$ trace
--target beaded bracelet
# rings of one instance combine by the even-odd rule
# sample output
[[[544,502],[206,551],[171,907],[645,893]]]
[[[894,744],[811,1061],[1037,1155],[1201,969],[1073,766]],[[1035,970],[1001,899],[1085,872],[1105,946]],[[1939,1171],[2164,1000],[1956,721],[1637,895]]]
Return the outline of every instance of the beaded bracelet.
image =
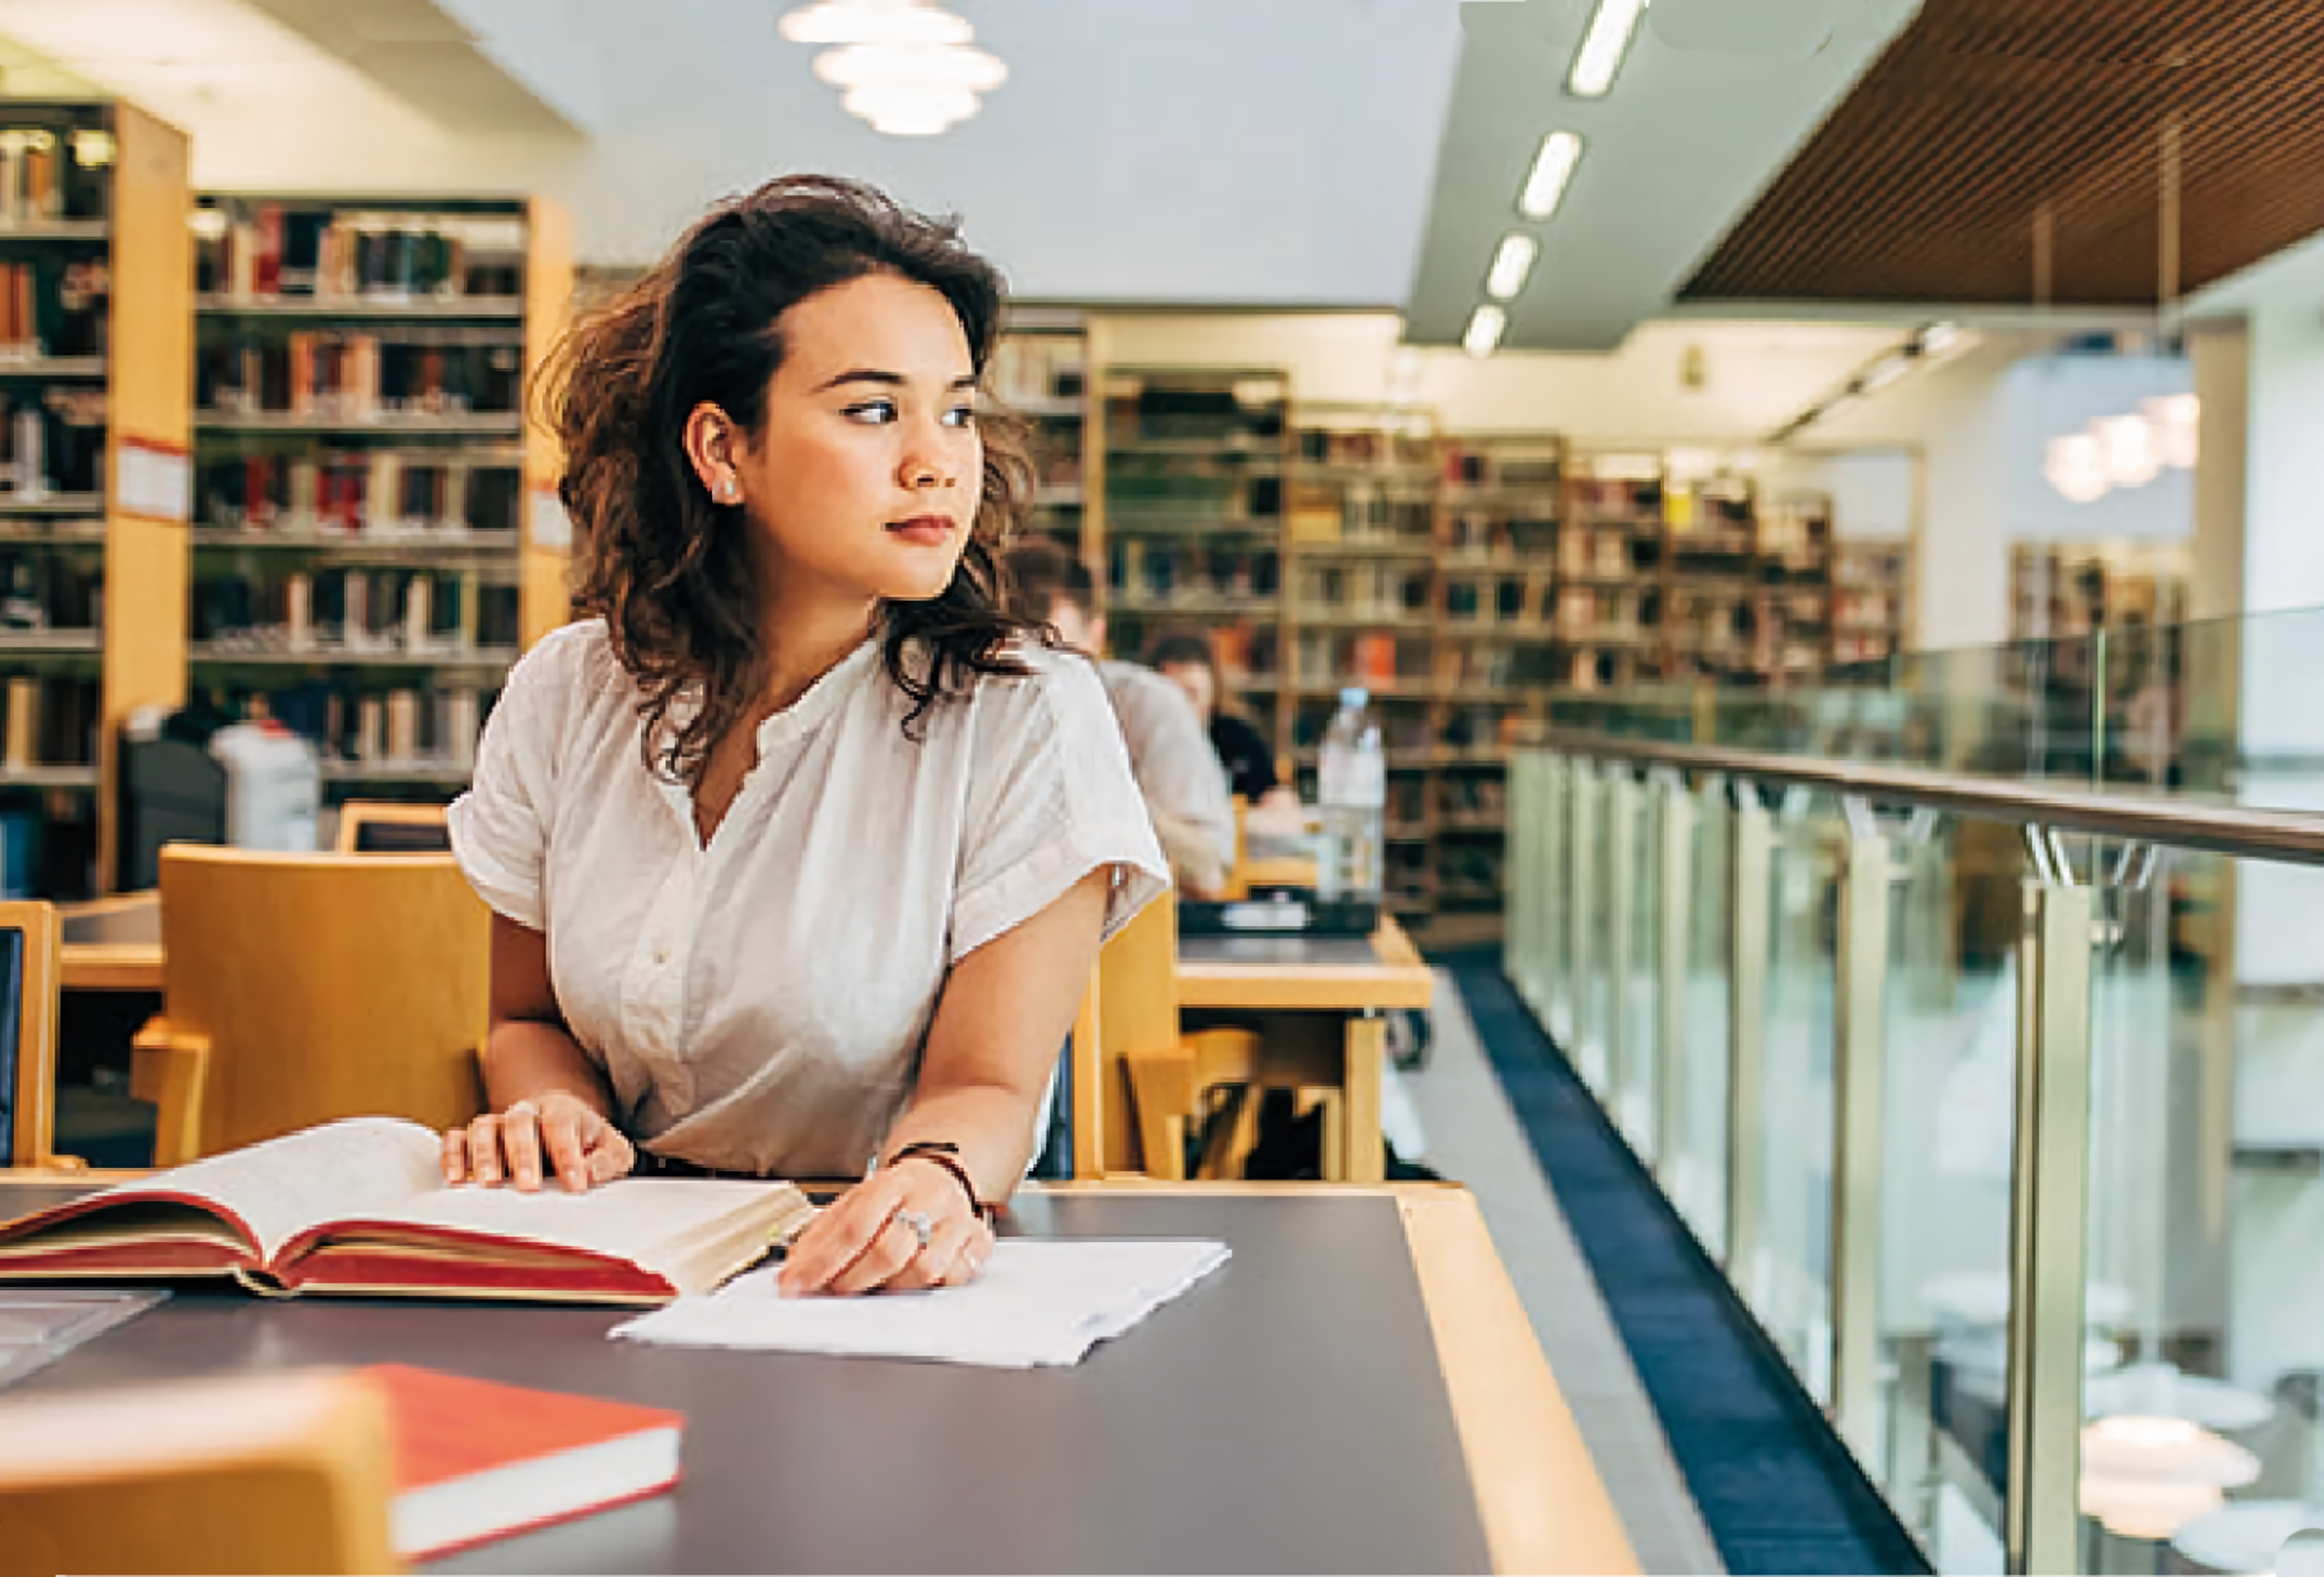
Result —
[[[952,1176],[965,1194],[977,1218],[989,1227],[994,1222],[994,1208],[978,1197],[973,1182],[958,1157],[958,1146],[953,1142],[923,1140],[906,1145],[883,1163],[883,1167],[890,1167],[908,1159],[919,1158],[936,1164]]]

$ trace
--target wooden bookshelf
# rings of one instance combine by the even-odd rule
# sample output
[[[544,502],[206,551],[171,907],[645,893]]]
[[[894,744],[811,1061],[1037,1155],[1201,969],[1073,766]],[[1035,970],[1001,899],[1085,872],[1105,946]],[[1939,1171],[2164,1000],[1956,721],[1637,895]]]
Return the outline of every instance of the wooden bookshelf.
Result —
[[[2192,573],[2190,550],[2185,543],[2125,540],[2015,544],[2010,551],[2011,641],[2077,640],[2102,628],[2184,622]]]
[[[518,652],[569,617],[568,531],[554,491],[558,461],[553,440],[525,415],[529,379],[567,323],[574,285],[569,226],[562,209],[541,199],[243,192],[204,194],[194,217],[196,516],[187,660],[195,680],[226,715],[274,715],[318,743],[327,803],[352,797],[446,800],[465,786],[482,721]]]
[[[0,761],[0,891],[62,900],[85,898],[106,888],[119,836],[115,755],[121,724],[140,709],[176,706],[184,697],[185,488],[190,351],[188,250],[188,143],[182,134],[128,103],[9,102],[0,115],[0,399],[8,412],[0,426],[0,709],[6,720]]]
[[[1283,602],[1289,379],[1275,369],[1148,369],[1109,366],[1102,374],[1100,458],[1104,484],[1102,535],[1084,548],[1105,592],[1111,646],[1120,656],[1141,659],[1160,635],[1176,630],[1200,631],[1212,643],[1224,687],[1281,754],[1292,747],[1296,678],[1283,662],[1296,638]]]
[[[1097,438],[1102,419],[1087,318],[1081,312],[1028,307],[1012,309],[985,382],[996,402],[1031,425],[1038,482],[1028,528],[1058,541],[1100,575],[1104,564],[1102,453]]]
[[[1833,661],[1841,665],[1881,661],[1905,651],[1908,642],[1911,548],[1903,541],[1842,541],[1836,545],[1833,557]]]

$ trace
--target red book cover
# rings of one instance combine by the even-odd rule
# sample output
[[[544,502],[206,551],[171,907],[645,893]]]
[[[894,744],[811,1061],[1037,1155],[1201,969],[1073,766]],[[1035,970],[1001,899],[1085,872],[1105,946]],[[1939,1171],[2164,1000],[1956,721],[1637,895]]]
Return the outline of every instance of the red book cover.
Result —
[[[676,1412],[560,1392],[543,1391],[399,1365],[380,1365],[362,1371],[387,1397],[396,1463],[397,1494],[392,1515],[392,1539],[401,1558],[417,1561],[659,1494],[678,1482],[683,1416]]]

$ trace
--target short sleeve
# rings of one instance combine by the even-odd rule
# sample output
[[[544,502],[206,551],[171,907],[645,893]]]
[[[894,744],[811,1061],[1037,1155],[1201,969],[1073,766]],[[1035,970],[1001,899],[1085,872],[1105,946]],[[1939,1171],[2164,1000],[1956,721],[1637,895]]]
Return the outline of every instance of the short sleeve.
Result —
[[[455,855],[474,889],[493,910],[534,930],[546,929],[542,872],[555,805],[557,742],[576,706],[585,626],[567,626],[539,643],[512,668],[483,732],[471,788],[449,807],[447,820]]]
[[[1104,926],[1109,938],[1168,885],[1167,867],[1131,771],[1119,725],[1094,669],[1086,660],[1044,649],[1022,654],[1033,672],[1024,677],[985,678],[979,692],[949,955],[954,962],[1038,913],[1093,871],[1110,867],[1113,872]]]

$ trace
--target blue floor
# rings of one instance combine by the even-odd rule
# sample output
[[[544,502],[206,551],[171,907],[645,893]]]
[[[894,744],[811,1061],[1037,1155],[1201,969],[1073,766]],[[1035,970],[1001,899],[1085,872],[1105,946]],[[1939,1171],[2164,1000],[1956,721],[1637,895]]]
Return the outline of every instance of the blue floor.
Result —
[[[1489,1059],[1589,1266],[1723,1563],[1734,1573],[1922,1573],[1931,1569],[1760,1330],[1503,976],[1496,955],[1452,953],[1433,961],[1452,972]]]

